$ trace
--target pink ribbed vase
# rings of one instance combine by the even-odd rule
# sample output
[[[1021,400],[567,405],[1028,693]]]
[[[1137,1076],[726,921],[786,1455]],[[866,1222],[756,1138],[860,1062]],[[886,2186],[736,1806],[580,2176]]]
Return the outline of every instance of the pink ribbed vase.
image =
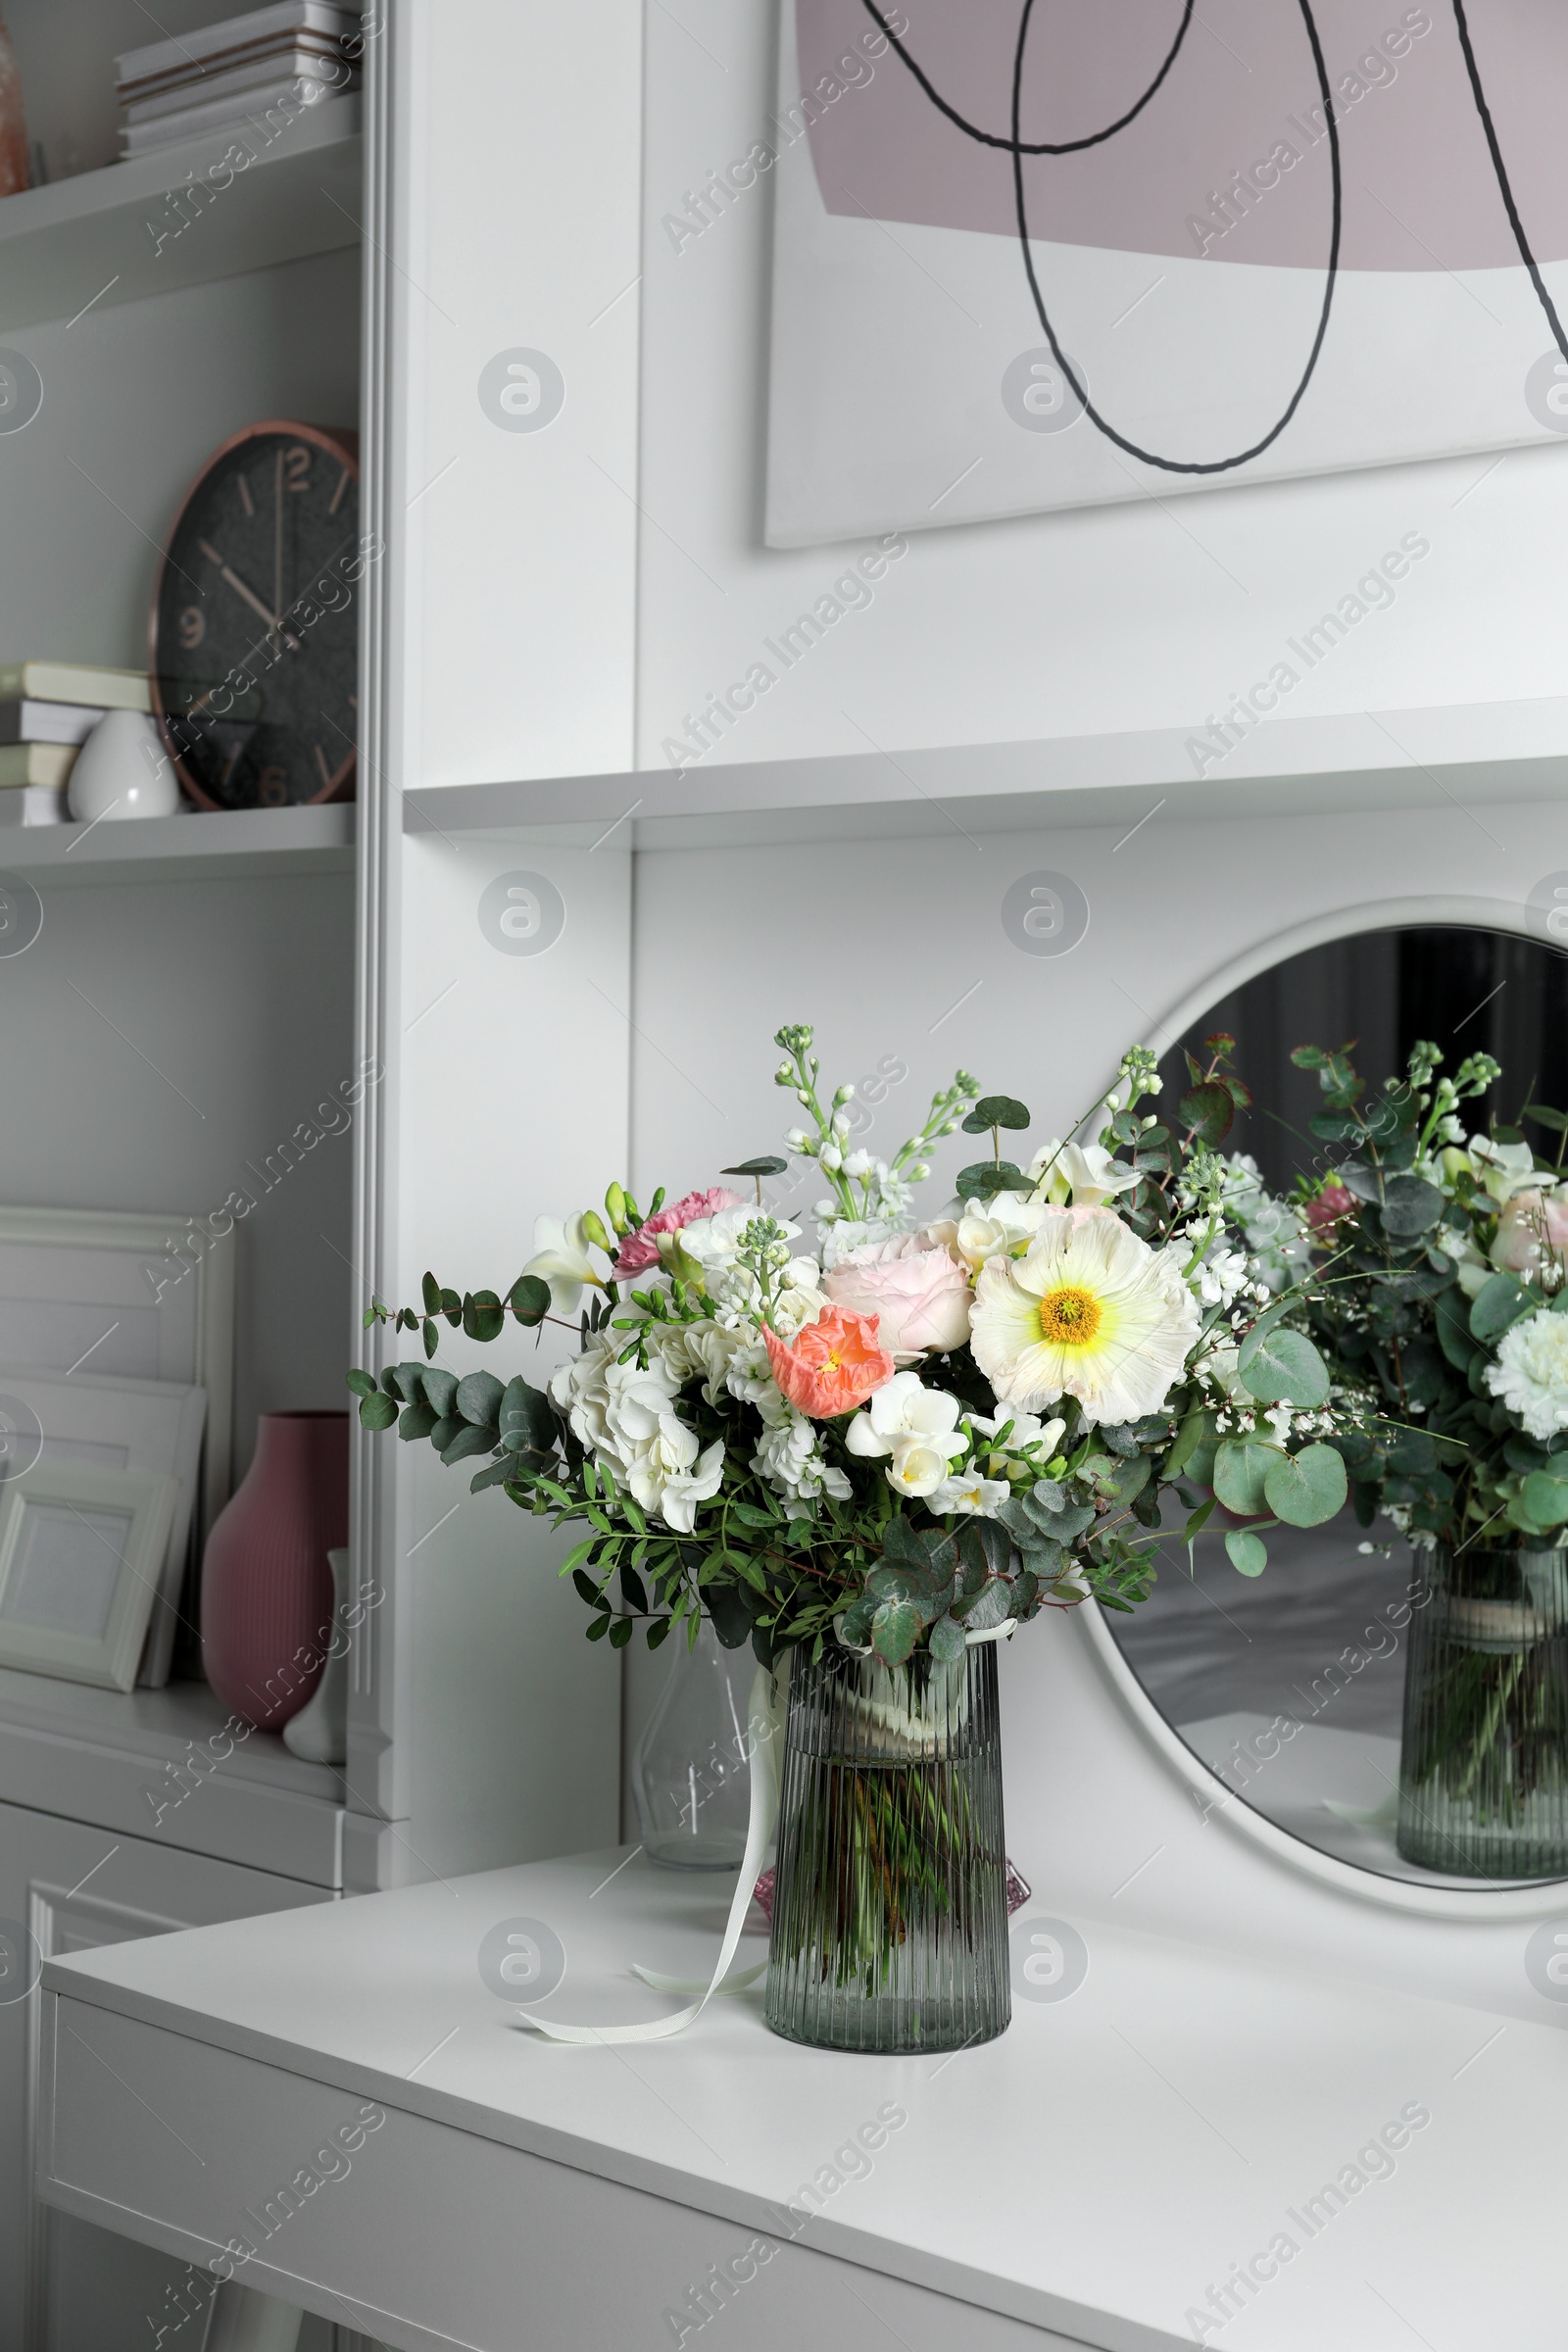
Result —
[[[203,1561],[201,1600],[202,1656],[210,1685],[232,1713],[256,1727],[275,1731],[307,1703],[320,1678],[331,1637],[334,1595],[327,1551],[348,1543],[349,1416],[345,1410],[270,1412],[260,1416],[256,1449],[249,1473],[213,1525]]]

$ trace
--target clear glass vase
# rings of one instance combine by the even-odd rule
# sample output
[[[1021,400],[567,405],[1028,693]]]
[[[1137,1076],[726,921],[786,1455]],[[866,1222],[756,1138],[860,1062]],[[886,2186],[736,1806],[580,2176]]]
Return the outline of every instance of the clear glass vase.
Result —
[[[1010,2020],[1003,1798],[995,1644],[985,1642],[945,1663],[920,1655],[900,1669],[834,1648],[813,1666],[797,1659],[791,1672],[764,2018],[775,2034],[819,2047],[886,2053],[943,2051],[980,2043],[1003,2034]]]
[[[750,1744],[747,1734],[749,1695],[756,1665],[751,1650],[725,1651],[706,1619],[691,1650],[680,1627],[667,1644],[669,1668],[665,1686],[633,1755],[632,1787],[642,1847],[652,1861],[667,1867],[710,1871],[735,1871],[743,1858],[750,1813]]]
[[[1432,1598],[1412,1617],[1405,1682],[1396,1843],[1403,1858],[1446,1875],[1496,1880],[1542,1879],[1568,1876],[1568,1551],[1470,1546],[1440,1546],[1423,1556]]]

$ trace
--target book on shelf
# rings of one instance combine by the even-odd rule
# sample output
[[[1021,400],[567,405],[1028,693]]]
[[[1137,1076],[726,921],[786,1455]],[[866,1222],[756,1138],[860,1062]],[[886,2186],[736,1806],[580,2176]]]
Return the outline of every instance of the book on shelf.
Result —
[[[152,708],[147,672],[64,662],[25,661],[14,663],[0,663],[0,704],[27,701],[91,706],[97,714],[108,709],[127,709],[148,713]]]
[[[123,104],[183,83],[193,94],[209,76],[297,45],[327,53],[346,54],[342,45],[360,24],[361,7],[332,5],[329,0],[275,0],[273,5],[123,53],[116,59],[118,96]]]
[[[70,821],[66,786],[28,784],[0,792],[0,829],[64,824]]]
[[[38,786],[59,789],[67,784],[78,755],[78,746],[54,743],[21,743],[0,748],[0,789]]]
[[[270,81],[240,94],[221,98],[206,98],[151,121],[122,124],[120,135],[122,160],[129,160],[201,135],[249,124],[261,130],[264,117],[286,101],[292,109],[317,111],[358,85],[359,75],[349,75],[341,84],[296,76]]]
[[[21,698],[14,700],[0,700],[0,747],[24,744],[82,744],[104,714],[103,707]]]
[[[318,49],[290,42],[270,54],[220,72],[165,85],[146,97],[121,100],[125,126],[141,126],[226,101],[238,101],[235,113],[264,104],[274,87],[284,87],[301,80],[318,81],[330,88],[346,90],[360,78],[335,43]]]

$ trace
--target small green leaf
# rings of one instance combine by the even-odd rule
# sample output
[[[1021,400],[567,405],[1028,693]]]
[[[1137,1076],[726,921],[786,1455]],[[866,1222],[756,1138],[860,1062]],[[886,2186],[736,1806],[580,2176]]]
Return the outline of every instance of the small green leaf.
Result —
[[[442,1300],[441,1289],[431,1272],[426,1271],[422,1278],[421,1290],[422,1301],[426,1315],[434,1315],[440,1311]]]
[[[1499,1271],[1488,1280],[1472,1302],[1470,1310],[1470,1329],[1473,1338],[1484,1345],[1495,1340],[1539,1303],[1513,1274]]]
[[[1277,1456],[1265,1479],[1264,1490],[1268,1506],[1287,1524],[1302,1528],[1316,1527],[1333,1518],[1344,1505],[1348,1493],[1348,1476],[1341,1454],[1328,1445],[1314,1444],[1294,1456]]]
[[[618,1650],[625,1647],[631,1640],[634,1629],[634,1622],[630,1617],[616,1616],[611,1624],[609,1638],[612,1647]]]
[[[456,1408],[467,1422],[481,1427],[496,1424],[504,1393],[502,1383],[489,1371],[478,1371],[468,1375],[459,1382],[455,1395]]]
[[[536,1327],[550,1311],[551,1297],[548,1284],[536,1277],[526,1275],[518,1278],[508,1295],[507,1303],[518,1321],[526,1328]]]
[[[1521,1493],[1525,1508],[1536,1525],[1544,1529],[1554,1529],[1568,1522],[1568,1482],[1542,1469],[1526,1476]]]
[[[362,1427],[374,1432],[385,1431],[399,1419],[399,1408],[396,1400],[389,1395],[377,1392],[361,1397],[359,1415]]]
[[[499,1445],[499,1433],[493,1426],[483,1427],[462,1422],[456,1434],[440,1451],[443,1464],[450,1466],[481,1452],[493,1452]]]
[[[1235,1105],[1229,1089],[1216,1081],[1203,1081],[1190,1089],[1181,1099],[1178,1114],[1183,1127],[1196,1132],[1197,1139],[1211,1147],[1216,1147],[1224,1141],[1234,1121]]]
[[[1445,1197],[1438,1188],[1412,1174],[1392,1176],[1386,1184],[1383,1205],[1384,1226],[1391,1235],[1406,1239],[1428,1232],[1440,1222],[1446,1206]]]
[[[1204,1414],[1200,1408],[1189,1413],[1182,1422],[1165,1460],[1164,1477],[1173,1479],[1181,1474],[1204,1436]]]
[[[375,1377],[366,1370],[355,1368],[346,1373],[346,1385],[357,1396],[369,1397],[378,1394],[378,1384]]]
[[[1265,1404],[1287,1402],[1299,1409],[1314,1410],[1327,1403],[1331,1387],[1327,1368],[1315,1346],[1300,1332],[1261,1323],[1250,1332],[1238,1352],[1238,1371],[1252,1397]]]
[[[1251,1578],[1261,1575],[1267,1566],[1268,1556],[1267,1547],[1260,1536],[1249,1530],[1231,1530],[1225,1535],[1225,1545],[1233,1566],[1243,1575]]]
[[[979,1099],[962,1122],[962,1131],[971,1134],[981,1133],[997,1127],[1016,1131],[1026,1130],[1032,1121],[1028,1108],[1015,1099],[1003,1096],[991,1096]]]
[[[398,1424],[399,1438],[407,1443],[427,1438],[436,1426],[436,1414],[422,1398],[406,1406]]]
[[[423,1375],[423,1393],[430,1405],[442,1419],[456,1417],[455,1401],[458,1385],[457,1376],[451,1372],[426,1366]]]
[[[719,1171],[726,1174],[736,1174],[757,1179],[787,1172],[788,1163],[785,1158],[766,1154]]]
[[[586,1639],[593,1641],[602,1640],[611,1629],[612,1620],[609,1611],[605,1610],[593,1619],[586,1629]]]
[[[1268,1505],[1265,1495],[1265,1481],[1271,1466],[1283,1459],[1279,1447],[1253,1437],[1224,1440],[1216,1449],[1213,1484],[1218,1501],[1237,1516],[1248,1517],[1261,1514]]]
[[[956,1181],[956,1189],[960,1199],[988,1198],[1001,1191],[1025,1190],[1030,1181],[1019,1168],[1009,1161],[975,1163],[961,1171]]]
[[[599,1608],[604,1605],[598,1586],[580,1565],[571,1571],[571,1580],[583,1600],[592,1608]]]
[[[462,1323],[466,1336],[480,1342],[491,1342],[500,1336],[505,1324],[505,1311],[498,1296],[494,1291],[485,1290],[465,1296],[462,1307]]]
[[[1476,1351],[1470,1333],[1468,1304],[1462,1293],[1455,1288],[1440,1295],[1434,1304],[1434,1317],[1439,1344],[1446,1360],[1462,1373],[1467,1373]]]
[[[906,1662],[911,1653],[921,1629],[921,1618],[917,1608],[907,1600],[884,1601],[877,1609],[871,1623],[871,1644],[877,1655],[890,1665],[900,1665]]]
[[[940,1661],[950,1661],[961,1656],[967,1644],[964,1627],[949,1615],[941,1618],[932,1626],[928,1639],[931,1655]]]
[[[751,1639],[753,1620],[740,1591],[732,1585],[714,1584],[705,1588],[703,1596],[706,1609],[721,1646],[727,1649],[739,1649]]]
[[[1568,1133],[1568,1114],[1537,1103],[1526,1103],[1521,1115],[1533,1119],[1552,1132],[1561,1134]]]

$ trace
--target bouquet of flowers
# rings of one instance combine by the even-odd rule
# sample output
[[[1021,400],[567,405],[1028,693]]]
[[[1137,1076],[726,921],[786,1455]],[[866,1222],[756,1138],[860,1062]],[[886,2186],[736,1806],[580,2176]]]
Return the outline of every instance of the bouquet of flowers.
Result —
[[[1234,1040],[1212,1036],[1170,1123],[1150,1106],[1161,1086],[1152,1053],[1125,1054],[1096,1143],[1047,1140],[1020,1164],[1030,1110],[959,1071],[890,1162],[852,1147],[851,1086],[824,1097],[809,1027],[787,1026],[776,1080],[805,1113],[786,1145],[821,1172],[814,1250],[761,1196],[789,1162],[770,1154],[722,1172],[754,1182],[754,1200],[719,1186],[640,1206],[617,1181],[597,1209],[537,1221],[534,1255],[509,1291],[457,1294],[426,1275],[419,1308],[370,1307],[366,1319],[422,1333],[425,1359],[349,1375],[365,1425],[422,1441],[531,1514],[585,1530],[562,1565],[589,1607],[588,1637],[623,1646],[642,1621],[650,1646],[710,1618],[720,1641],[770,1663],[783,1651],[869,1653],[889,1667],[961,1657],[967,1643],[1090,1597],[1122,1609],[1148,1595],[1163,1490],[1177,1488],[1190,1536],[1223,1505],[1235,1565],[1255,1574],[1266,1557],[1259,1527],[1326,1521],[1346,1498],[1326,1367],[1301,1323],[1299,1281],[1311,1238],[1303,1214],[1268,1197],[1252,1165],[1219,1152],[1247,1089],[1229,1068]],[[544,1387],[435,1363],[444,1325],[480,1340],[564,1322],[577,1348]],[[934,1145],[958,1129],[991,1145],[957,1179],[956,1198],[923,1223],[912,1204]]]
[[[1341,1438],[1358,1517],[1367,1527],[1381,1508],[1427,1563],[1428,1606],[1413,1632],[1406,1681],[1398,1846],[1408,1857],[1447,1871],[1521,1877],[1568,1870],[1568,1685],[1563,1651],[1568,1600],[1568,1116],[1532,1102],[1520,1113],[1559,1140],[1553,1159],[1537,1152],[1516,1126],[1470,1133],[1462,1111],[1502,1074],[1494,1058],[1477,1053],[1441,1077],[1439,1050],[1425,1042],[1413,1048],[1405,1073],[1369,1098],[1346,1049],[1299,1048],[1294,1060],[1318,1072],[1326,1103],[1313,1131],[1345,1153],[1328,1175],[1299,1185],[1296,1201],[1324,1259],[1320,1279],[1302,1289],[1298,1313],[1350,1397]]]

